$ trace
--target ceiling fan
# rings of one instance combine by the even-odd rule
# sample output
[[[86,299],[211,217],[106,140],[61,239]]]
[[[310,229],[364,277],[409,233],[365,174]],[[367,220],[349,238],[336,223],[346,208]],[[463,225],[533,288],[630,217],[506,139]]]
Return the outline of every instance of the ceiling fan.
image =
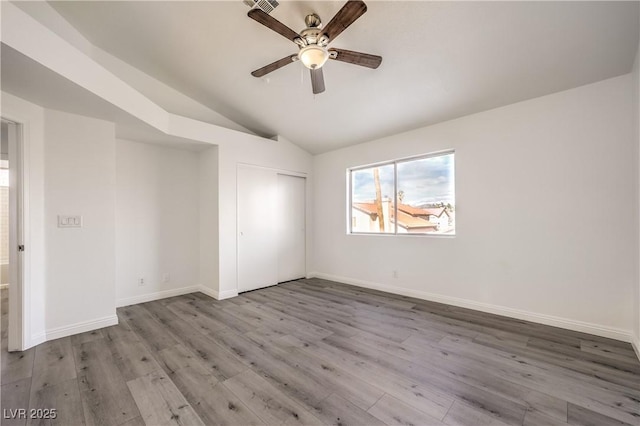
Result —
[[[375,69],[381,64],[382,57],[374,55],[336,48],[327,48],[328,44],[334,41],[337,37],[341,33],[367,11],[367,5],[361,0],[349,0],[337,13],[326,26],[322,26],[320,18],[316,13],[305,16],[305,23],[307,27],[298,34],[288,27],[260,9],[256,8],[248,12],[248,16],[258,22],[297,44],[300,52],[285,57],[256,70],[251,73],[254,77],[261,77],[291,63],[299,60],[310,70],[313,94],[318,94],[324,92],[325,88],[322,66],[330,59],[336,60]]]

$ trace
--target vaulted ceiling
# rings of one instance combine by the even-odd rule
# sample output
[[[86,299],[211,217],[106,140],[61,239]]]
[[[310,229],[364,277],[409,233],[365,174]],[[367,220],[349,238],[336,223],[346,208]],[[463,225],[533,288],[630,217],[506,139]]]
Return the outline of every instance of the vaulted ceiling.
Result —
[[[637,47],[639,26],[638,2],[391,2],[369,1],[367,12],[330,45],[383,56],[383,63],[376,71],[331,60],[324,68],[326,93],[312,95],[308,72],[298,61],[259,79],[251,76],[251,71],[297,51],[296,45],[247,17],[248,8],[241,0],[229,1],[105,1],[55,1],[50,4],[90,42],[258,134],[269,136],[279,134],[313,153],[318,153],[594,82],[630,72]],[[304,28],[304,16],[314,11],[327,23],[344,2],[283,2],[271,15],[298,32]]]

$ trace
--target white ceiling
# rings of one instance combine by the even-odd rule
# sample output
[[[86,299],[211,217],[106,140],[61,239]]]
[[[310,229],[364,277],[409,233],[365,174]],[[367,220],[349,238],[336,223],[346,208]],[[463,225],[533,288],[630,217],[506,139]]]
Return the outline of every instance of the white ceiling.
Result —
[[[89,1],[51,2],[52,6],[93,44],[255,132],[266,136],[281,135],[314,154],[574,87],[630,72],[638,44],[639,2],[368,2],[368,12],[336,39],[331,46],[381,55],[384,59],[377,71],[330,60],[324,70],[327,92],[313,96],[307,71],[297,62],[258,80],[249,74],[253,70],[297,51],[296,45],[247,17],[248,7],[240,1],[171,1],[163,2],[129,1],[101,2]],[[302,30],[306,13],[317,12],[326,24],[344,2],[283,2],[271,15],[296,31]]]

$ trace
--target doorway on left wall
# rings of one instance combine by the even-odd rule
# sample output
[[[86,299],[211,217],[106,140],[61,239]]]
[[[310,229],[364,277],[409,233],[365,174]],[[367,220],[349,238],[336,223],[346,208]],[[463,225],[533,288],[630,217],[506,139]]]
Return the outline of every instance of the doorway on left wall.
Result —
[[[8,134],[10,124],[2,119],[1,125],[0,142],[0,312],[1,316],[0,320],[2,344],[3,352],[7,346],[8,330],[8,298],[9,276],[9,171]]]
[[[3,120],[1,124],[0,151],[0,290],[4,290],[8,289],[9,279],[9,164],[8,139],[9,123]]]
[[[21,350],[24,346],[22,328],[22,258],[24,247],[22,231],[22,197],[21,166],[22,162],[21,125],[12,121],[2,118],[0,140],[1,144],[0,173],[0,289],[0,305],[2,346],[10,351]]]

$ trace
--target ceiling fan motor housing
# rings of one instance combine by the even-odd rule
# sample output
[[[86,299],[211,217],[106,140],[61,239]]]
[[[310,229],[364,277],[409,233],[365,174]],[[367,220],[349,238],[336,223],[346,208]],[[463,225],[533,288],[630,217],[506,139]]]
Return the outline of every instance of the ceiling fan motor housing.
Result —
[[[315,14],[306,15],[305,22],[308,27],[300,32],[300,38],[295,41],[300,47],[298,57],[305,66],[310,69],[319,69],[325,64],[329,57],[329,53],[326,48],[328,44],[329,40],[320,29],[321,22],[319,16]]]
[[[315,27],[310,27],[305,29],[300,32],[300,39],[302,43],[296,42],[302,47],[312,45],[318,45],[324,47],[326,47],[329,41],[329,40],[322,32],[319,28]]]

